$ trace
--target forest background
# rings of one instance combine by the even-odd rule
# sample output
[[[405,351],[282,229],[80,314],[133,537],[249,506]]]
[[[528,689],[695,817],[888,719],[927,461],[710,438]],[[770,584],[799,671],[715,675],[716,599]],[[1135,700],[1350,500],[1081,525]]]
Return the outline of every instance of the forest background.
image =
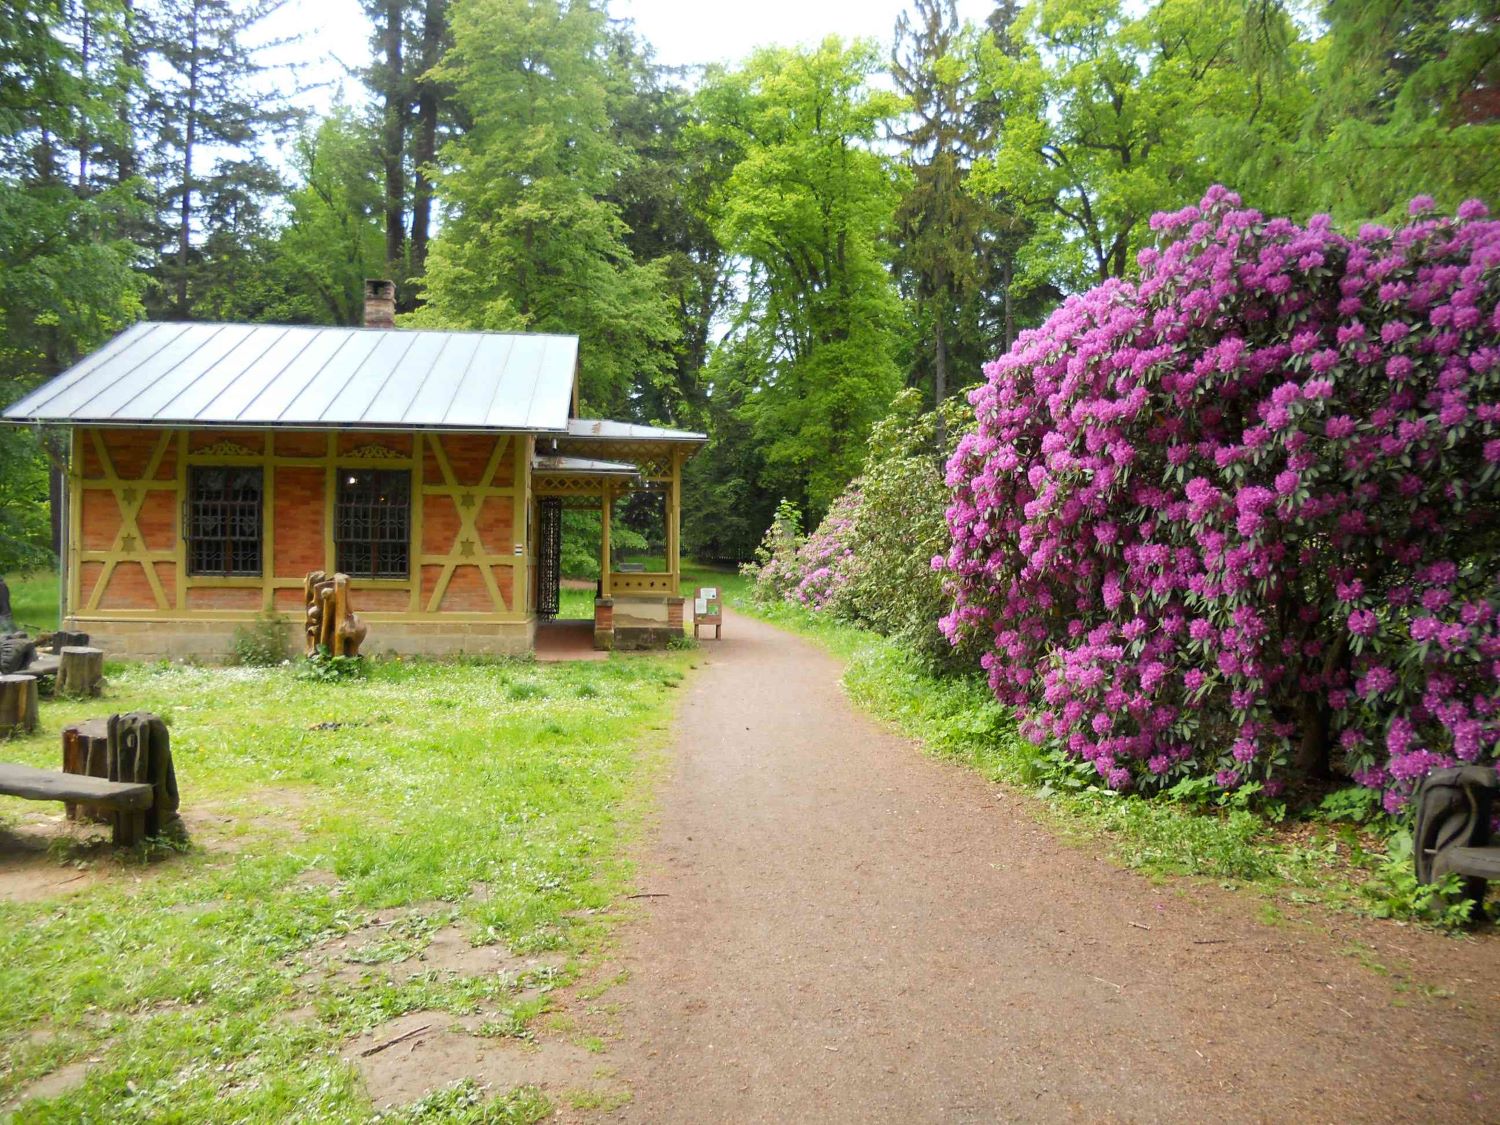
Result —
[[[1399,214],[1419,191],[1447,210],[1500,184],[1500,34],[1493,9],[1479,2],[1209,0],[1000,2],[982,22],[960,20],[948,0],[916,0],[884,42],[829,39],[814,47],[760,47],[735,66],[663,67],[634,27],[600,3],[553,0],[363,0],[372,62],[349,77],[363,89],[316,112],[299,109],[298,46],[268,31],[286,25],[286,0],[62,0],[8,5],[0,13],[0,398],[8,404],[138,318],[358,324],[365,277],[396,278],[403,324],[572,333],[582,338],[584,413],[708,431],[711,444],[687,469],[685,546],[703,560],[746,560],[784,499],[813,527],[865,462],[872,427],[892,413],[926,411],[981,380],[981,367],[1070,294],[1133,272],[1154,212],[1180,207],[1222,182],[1269,215],[1331,214],[1341,230]],[[0,574],[47,565],[55,542],[48,499],[62,435],[0,429]]]

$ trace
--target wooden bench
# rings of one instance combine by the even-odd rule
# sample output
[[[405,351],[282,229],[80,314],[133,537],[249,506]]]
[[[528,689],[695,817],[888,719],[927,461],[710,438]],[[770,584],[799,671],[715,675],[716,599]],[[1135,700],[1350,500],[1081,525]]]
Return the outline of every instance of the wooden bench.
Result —
[[[1469,765],[1435,770],[1424,779],[1416,794],[1417,814],[1414,829],[1414,859],[1418,881],[1430,885],[1453,873],[1461,877],[1461,895],[1475,902],[1476,917],[1482,910],[1488,882],[1500,881],[1500,846],[1491,842],[1491,825],[1500,778],[1493,767]]]
[[[111,811],[114,844],[132,846],[144,837],[148,812],[155,801],[155,790],[152,784],[114,782],[81,774],[61,773],[18,764],[0,762],[0,794],[33,800],[51,800],[81,803]]]

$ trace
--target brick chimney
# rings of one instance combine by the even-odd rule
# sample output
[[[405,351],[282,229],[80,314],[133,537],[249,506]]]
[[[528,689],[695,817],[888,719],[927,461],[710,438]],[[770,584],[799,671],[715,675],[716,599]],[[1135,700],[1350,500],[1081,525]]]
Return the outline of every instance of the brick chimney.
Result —
[[[365,299],[364,310],[364,326],[374,328],[394,328],[396,290],[393,281],[381,279],[367,279],[364,284]]]

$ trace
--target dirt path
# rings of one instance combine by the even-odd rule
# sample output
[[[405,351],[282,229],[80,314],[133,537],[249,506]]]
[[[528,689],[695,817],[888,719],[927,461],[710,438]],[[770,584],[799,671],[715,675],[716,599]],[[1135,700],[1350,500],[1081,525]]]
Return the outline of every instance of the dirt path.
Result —
[[[641,871],[646,916],[626,931],[621,956],[630,980],[610,994],[624,1038],[609,1053],[635,1097],[617,1118],[644,1122],[1110,1120],[1500,1120],[1500,961],[1494,941],[1454,941],[1405,928],[1318,916],[1323,927],[1253,922],[1257,899],[1188,883],[1159,887],[1053,838],[1028,816],[1021,797],[1000,793],[973,773],[932,759],[855,711],[839,690],[840,665],[816,647],[741,616],[729,618],[722,644],[704,643],[706,667],[689,681],[658,825]],[[1438,999],[1340,950],[1358,939],[1373,959],[1460,994]]]

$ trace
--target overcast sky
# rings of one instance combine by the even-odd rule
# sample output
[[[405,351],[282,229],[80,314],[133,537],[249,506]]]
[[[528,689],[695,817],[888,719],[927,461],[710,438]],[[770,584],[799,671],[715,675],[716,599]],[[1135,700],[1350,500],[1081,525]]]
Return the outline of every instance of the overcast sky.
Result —
[[[907,3],[903,0],[610,0],[609,9],[613,17],[633,19],[640,34],[655,48],[659,63],[675,66],[709,63],[735,63],[763,44],[814,45],[831,33],[846,38],[874,38],[888,46],[897,16]],[[339,81],[343,81],[348,101],[360,100],[364,94],[357,80],[344,78],[344,67],[360,67],[369,61],[369,27],[357,0],[295,0],[275,16],[272,34],[303,34],[302,41],[286,50],[286,55],[308,64],[303,79],[323,84],[302,101],[311,108],[324,109],[332,100]],[[957,0],[959,17],[980,22],[993,8],[992,0]]]

